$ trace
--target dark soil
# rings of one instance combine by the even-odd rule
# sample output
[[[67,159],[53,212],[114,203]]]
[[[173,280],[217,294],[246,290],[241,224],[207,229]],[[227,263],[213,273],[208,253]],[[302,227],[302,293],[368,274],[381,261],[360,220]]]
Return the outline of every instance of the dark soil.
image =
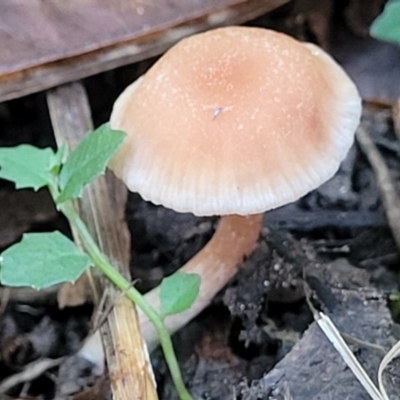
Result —
[[[348,399],[361,400],[370,398],[317,325],[307,300],[317,309],[329,315],[339,329],[350,337],[351,348],[371,378],[375,381],[382,356],[400,339],[398,320],[399,302],[395,299],[388,305],[389,295],[397,293],[400,256],[390,231],[374,174],[360,148],[355,144],[336,176],[326,184],[295,203],[265,214],[263,233],[256,249],[237,275],[202,314],[173,337],[188,387],[196,398],[221,400],[290,399]],[[341,1],[333,8],[325,1],[313,8],[305,1],[298,1],[251,24],[261,26],[272,26],[328,47],[348,69],[366,100],[362,124],[369,132],[382,153],[398,189],[400,185],[400,145],[393,128],[392,102],[400,97],[400,71],[400,50],[365,37],[365,29],[372,19],[369,15],[360,18],[356,2]],[[39,292],[1,288],[0,380],[23,370],[31,361],[48,358],[73,357],[91,326],[92,305],[58,310],[55,290]],[[137,194],[130,194],[126,214],[132,238],[132,274],[141,290],[146,291],[197,253],[211,237],[217,218],[197,218],[190,214],[179,214],[143,201]],[[15,191],[11,184],[0,180],[0,252],[19,239],[23,232],[59,229],[69,235],[67,223],[55,210],[46,192]],[[108,399],[108,383],[105,377],[96,379],[89,363],[77,358],[68,358],[63,367],[54,366],[28,384],[19,384],[6,391],[8,397],[53,399],[62,384],[68,386],[69,399]],[[5,146],[27,143],[42,147],[55,146],[44,95],[39,94],[0,104],[0,145]],[[107,120],[114,100],[123,88],[146,69],[154,59],[87,79],[85,83],[90,98],[96,126]],[[161,400],[177,399],[160,351],[156,350],[152,355]],[[385,374],[385,386],[392,400],[400,397],[399,360],[393,360]],[[77,394],[84,386],[92,388],[90,395]],[[325,21],[331,29],[325,30],[316,21]],[[69,378],[68,371],[72,369],[79,373]],[[377,57],[386,61],[377,66]],[[376,1],[378,13],[382,2]]]

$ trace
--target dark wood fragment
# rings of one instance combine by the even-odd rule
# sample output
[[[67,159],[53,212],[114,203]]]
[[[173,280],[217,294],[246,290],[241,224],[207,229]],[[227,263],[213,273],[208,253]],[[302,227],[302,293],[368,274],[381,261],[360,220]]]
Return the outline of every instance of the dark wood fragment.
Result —
[[[57,213],[50,196],[46,191],[42,190],[36,193],[30,190],[11,191],[3,190],[0,193],[0,208],[3,212],[0,212],[0,226],[5,229],[0,230],[0,248],[4,248],[19,239],[23,233],[29,230],[35,225],[48,223],[57,218]]]
[[[352,347],[364,369],[375,380],[378,368],[382,355],[379,349],[383,347],[387,351],[396,341],[393,322],[387,307],[385,295],[370,286],[368,273],[352,266],[343,260],[339,260],[335,263],[325,264],[310,263],[306,270],[306,275],[313,278],[314,287],[319,288],[319,293],[324,293],[327,300],[326,307],[337,328],[360,341],[352,343]],[[315,322],[312,324],[302,338],[293,348],[291,352],[264,377],[250,386],[241,388],[241,398],[248,400],[258,399],[273,400],[282,400],[288,398],[299,400],[314,399],[335,400],[341,398],[366,400],[370,398]],[[397,398],[398,390],[395,385],[399,375],[394,367],[385,373],[386,388],[391,398]],[[368,343],[380,346],[367,346]],[[397,365],[395,360],[393,365]]]
[[[306,211],[292,205],[265,213],[265,218],[266,224],[276,229],[296,230],[305,232],[323,228],[354,229],[359,229],[373,227],[383,227],[387,225],[387,221],[383,211],[379,210],[374,211],[362,210],[347,211],[327,210],[320,210]]]
[[[383,10],[386,0],[370,0],[367,7],[365,7],[365,2],[362,0],[350,0],[348,4],[345,8],[344,13],[345,20],[349,29],[359,36],[369,36],[369,29],[371,25],[374,20]]]

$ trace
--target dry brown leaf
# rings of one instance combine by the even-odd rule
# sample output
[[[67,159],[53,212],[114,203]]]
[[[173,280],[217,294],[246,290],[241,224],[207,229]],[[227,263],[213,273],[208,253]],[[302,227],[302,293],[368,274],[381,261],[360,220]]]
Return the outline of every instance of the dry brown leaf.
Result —
[[[111,398],[110,383],[108,378],[104,376],[98,379],[94,385],[94,386],[80,393],[73,396],[71,400],[110,400]]]

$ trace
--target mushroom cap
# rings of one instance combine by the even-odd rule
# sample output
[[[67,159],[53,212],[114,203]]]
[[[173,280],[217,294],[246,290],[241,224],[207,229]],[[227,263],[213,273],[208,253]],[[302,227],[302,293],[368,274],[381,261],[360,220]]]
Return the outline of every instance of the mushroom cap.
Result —
[[[110,120],[112,128],[125,131],[128,137],[111,162],[110,167],[126,184],[131,191],[139,192],[144,199],[183,212],[191,212],[198,216],[235,214],[244,215],[259,213],[296,200],[333,176],[352,144],[361,113],[361,101],[355,86],[340,66],[327,54],[315,45],[302,43],[284,34],[260,28],[238,27],[226,27],[195,35],[181,41],[164,54],[141,78],[127,88],[116,101]]]

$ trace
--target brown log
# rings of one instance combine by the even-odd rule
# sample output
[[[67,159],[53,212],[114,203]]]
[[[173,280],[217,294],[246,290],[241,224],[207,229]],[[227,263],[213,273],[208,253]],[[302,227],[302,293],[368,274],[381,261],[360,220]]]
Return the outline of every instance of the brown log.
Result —
[[[0,92],[0,101],[17,98],[125,65],[162,53],[180,39],[193,33],[225,25],[239,24],[259,16],[287,2],[288,0],[115,0],[70,0],[66,2],[59,0],[31,0],[26,3],[5,0],[0,3]]]

